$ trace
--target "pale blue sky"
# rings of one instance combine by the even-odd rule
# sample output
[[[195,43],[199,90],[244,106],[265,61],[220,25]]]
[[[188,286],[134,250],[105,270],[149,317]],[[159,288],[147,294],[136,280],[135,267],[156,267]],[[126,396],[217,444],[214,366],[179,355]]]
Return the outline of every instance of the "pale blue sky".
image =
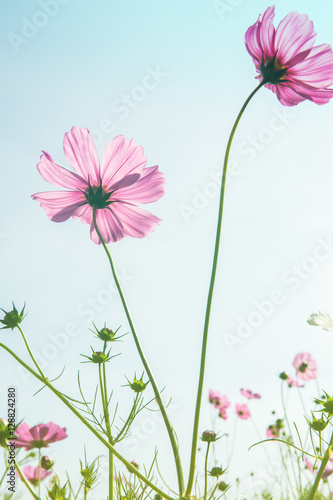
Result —
[[[254,65],[244,46],[244,32],[269,5],[261,0],[223,2],[230,8],[217,8],[213,1],[154,2],[58,1],[51,14],[42,14],[44,2],[3,0],[0,23],[3,73],[2,84],[2,186],[0,220],[0,307],[27,302],[26,334],[44,362],[50,379],[68,365],[58,386],[76,395],[76,371],[80,367],[89,391],[93,391],[94,366],[80,365],[80,353],[89,353],[89,345],[96,345],[89,331],[91,320],[128,331],[124,315],[112,289],[112,280],[103,251],[89,240],[89,227],[72,220],[60,225],[50,222],[30,194],[50,189],[35,169],[41,150],[46,150],[59,163],[66,166],[62,148],[63,135],[74,125],[88,127],[94,133],[100,156],[109,140],[121,133],[143,145],[150,166],[158,164],[167,177],[167,194],[149,209],[163,220],[163,224],[146,240],[126,239],[109,247],[125,283],[125,292],[146,352],[161,387],[166,386],[165,394],[173,399],[172,419],[180,437],[185,473],[187,469],[204,311],[214,241],[217,206],[216,184],[229,131],[240,107],[256,84]],[[333,254],[327,240],[333,237],[332,158],[332,103],[321,107],[307,102],[287,111],[270,91],[262,88],[249,107],[237,133],[231,155],[234,168],[227,191],[221,255],[212,314],[205,392],[211,387],[229,395],[233,402],[241,402],[240,386],[262,393],[263,398],[258,403],[257,423],[262,433],[271,421],[270,410],[280,413],[278,372],[290,369],[293,356],[300,351],[312,352],[320,366],[320,386],[330,393],[332,334],[307,326],[307,316],[318,309],[332,311]],[[68,429],[70,438],[53,448],[61,472],[67,467],[74,475],[85,443],[91,458],[103,451],[46,390],[31,400],[39,385],[23,376],[9,357],[0,352],[2,372],[0,410],[5,411],[5,392],[9,383],[18,387],[18,415],[30,424],[52,420]],[[161,464],[171,479],[170,450],[162,424],[149,422],[149,413],[137,426],[139,448],[121,446],[128,459],[150,460],[156,443],[159,447]],[[275,2],[278,22],[291,10],[307,13],[314,23],[319,43],[333,43],[331,23],[333,8],[331,1],[311,1]],[[130,402],[128,390],[119,386],[142,368],[129,335],[121,346],[124,354],[112,362],[110,380],[115,381],[115,394],[125,409]],[[236,449],[238,469],[231,467],[230,476],[245,475],[266,462],[262,450],[245,451],[258,438],[249,422],[239,422]],[[246,340],[231,350],[227,334],[236,334],[238,325],[278,292],[281,300]],[[0,339],[23,354],[18,334],[3,332]],[[200,430],[211,427],[210,409],[204,401]],[[327,257],[317,265],[311,260],[319,244]],[[56,333],[74,330],[64,348],[56,347],[63,337]],[[218,422],[221,432],[232,432],[233,416],[226,423]],[[301,422],[298,398],[289,401]],[[303,268],[302,278],[296,278],[296,266]],[[311,385],[307,398],[317,395]],[[223,446],[219,452],[225,465]]]

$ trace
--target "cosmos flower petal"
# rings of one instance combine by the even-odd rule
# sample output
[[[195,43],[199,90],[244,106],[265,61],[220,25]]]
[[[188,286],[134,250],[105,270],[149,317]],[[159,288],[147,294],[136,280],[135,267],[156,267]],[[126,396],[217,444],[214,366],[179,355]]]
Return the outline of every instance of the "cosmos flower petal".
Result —
[[[72,127],[71,131],[65,134],[63,145],[66,158],[73,169],[83,178],[87,181],[89,180],[91,184],[99,184],[100,180],[100,170],[97,150],[89,131],[85,128],[76,127]]]
[[[138,181],[130,185],[117,190],[117,199],[132,203],[149,203],[154,202],[161,198],[165,192],[164,183],[165,185],[165,178],[162,172],[158,171],[158,165],[153,167],[145,168],[142,175]]]
[[[143,169],[147,162],[147,159],[144,155],[142,146],[137,146],[134,139],[130,140],[121,135],[109,142],[104,151],[101,166],[101,176],[103,180],[103,184],[112,190],[113,186],[122,179],[130,174],[142,174]]]
[[[161,224],[161,220],[149,212],[137,206],[125,203],[115,203],[112,209],[113,212],[121,222],[123,226],[125,235],[138,238],[142,238],[149,235],[153,231],[155,230],[155,226]]]
[[[44,152],[43,153],[40,158],[41,161],[38,163],[37,168],[43,179],[52,184],[58,186],[63,187],[67,189],[78,189],[76,188],[85,189],[87,186],[87,182],[81,177],[77,174],[70,171],[56,164],[48,153]]]
[[[267,8],[264,14],[259,16],[258,20],[246,31],[245,38],[245,44],[248,51],[252,57],[256,59],[260,65],[265,49],[268,49],[270,55],[273,57],[274,53],[274,47],[273,43],[274,37],[274,27],[272,24],[275,14],[275,6]]]
[[[278,57],[282,57],[287,67],[290,60],[297,54],[302,51],[312,48],[315,41],[316,35],[314,29],[313,22],[309,20],[308,16],[304,14],[300,14],[296,12],[291,12],[280,22],[276,30],[275,39],[275,50]]]
[[[101,234],[103,238],[106,243],[119,241],[121,239],[125,236],[128,236],[124,232],[122,224],[116,215],[112,212],[110,208],[99,210],[96,211],[96,219],[97,225]],[[92,222],[90,234],[92,241],[97,244],[102,244]]]
[[[331,47],[327,44],[322,44],[322,45],[314,47],[309,54],[306,60],[303,60],[294,65],[289,72],[290,76],[295,78],[302,83],[312,85],[312,86],[316,85],[321,88],[327,87],[333,84],[333,74],[332,70],[333,62],[333,53]]]
[[[46,192],[34,194],[33,199],[40,202],[40,206],[46,210],[46,214],[49,219],[55,222],[62,222],[68,220],[85,201],[84,195],[79,191],[54,191],[52,192]]]

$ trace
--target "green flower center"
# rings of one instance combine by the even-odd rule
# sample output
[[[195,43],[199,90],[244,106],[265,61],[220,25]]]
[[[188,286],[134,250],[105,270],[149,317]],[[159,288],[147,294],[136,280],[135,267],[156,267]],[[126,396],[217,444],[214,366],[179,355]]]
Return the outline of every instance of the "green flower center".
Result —
[[[298,371],[299,371],[303,373],[305,372],[308,366],[308,364],[304,362],[299,366]]]
[[[261,74],[265,83],[276,84],[284,81],[283,77],[288,69],[287,67],[283,65],[278,61],[276,59],[276,53],[273,58],[269,62],[265,64],[264,60],[262,60],[260,67]]]
[[[85,194],[86,202],[93,208],[98,209],[102,209],[107,207],[115,201],[111,201],[110,198],[114,191],[109,192],[105,191],[102,185],[101,181],[100,184],[91,186],[89,182],[88,192],[83,192],[84,196]]]

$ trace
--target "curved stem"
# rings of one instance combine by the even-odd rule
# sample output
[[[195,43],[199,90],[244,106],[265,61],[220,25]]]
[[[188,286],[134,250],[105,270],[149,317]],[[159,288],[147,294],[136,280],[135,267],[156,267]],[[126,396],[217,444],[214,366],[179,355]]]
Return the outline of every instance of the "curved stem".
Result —
[[[108,404],[108,397],[106,377],[106,368],[104,362],[103,367],[103,377],[104,397],[105,407],[104,411],[108,440],[111,445],[113,445],[112,434],[110,420]],[[111,450],[109,450],[109,496],[108,500],[113,500],[113,454]]]
[[[332,454],[333,448],[333,431],[332,433],[329,445],[322,460],[321,465],[316,476],[315,481],[312,487],[308,500],[313,500],[315,496],[317,490],[328,462]]]
[[[23,361],[9,348],[0,342],[0,347],[7,351],[15,360],[37,379],[50,389],[63,403],[96,437],[102,443],[126,466],[129,471],[133,473],[144,483],[157,493],[167,500],[174,500],[174,499],[161,490],[148,479],[144,476],[128,461],[107,441],[104,438],[80,413],[67,399],[64,395],[52,386],[48,379],[42,377]],[[36,495],[36,498],[40,499]]]
[[[93,212],[93,221],[95,229],[106,253],[108,258],[115,283],[134,339],[134,341],[142,362],[152,386],[159,407],[168,433],[174,456],[177,473],[179,492],[180,498],[184,493],[184,483],[182,467],[179,452],[178,445],[175,433],[166,411],[165,407],[162,400],[161,395],[151,369],[145,356],[141,345],[124,295],[122,290],[110,252],[99,230],[96,219],[96,210],[94,207]]]
[[[240,120],[247,106],[252,98],[265,83],[263,80],[248,97],[242,107],[237,117],[230,134],[226,149],[223,168],[223,173],[221,186],[219,210],[216,235],[214,255],[208,295],[206,309],[203,335],[201,355],[201,360],[196,405],[193,429],[191,456],[188,485],[186,491],[186,496],[190,496],[191,491],[193,486],[195,471],[196,454],[200,412],[203,388],[204,377],[207,345],[210,316],[215,280],[218,260],[222,222],[225,189],[227,169],[230,151],[233,138]]]
[[[45,378],[45,376],[43,372],[39,366],[31,350],[27,340],[24,334],[24,333],[19,325],[17,325],[17,327],[20,332],[25,344],[29,354],[33,362],[41,376]]]

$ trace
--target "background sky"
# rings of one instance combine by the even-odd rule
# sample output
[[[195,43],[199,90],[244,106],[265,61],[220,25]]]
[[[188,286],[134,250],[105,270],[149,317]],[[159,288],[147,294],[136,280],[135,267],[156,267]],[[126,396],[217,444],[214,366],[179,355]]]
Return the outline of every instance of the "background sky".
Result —
[[[256,84],[256,71],[243,43],[245,31],[269,5],[262,0],[188,1],[177,2],[56,0],[52,1],[1,0],[1,34],[2,83],[0,237],[0,306],[7,311],[13,299],[19,308],[26,302],[28,315],[22,324],[33,350],[51,380],[67,367],[57,386],[67,393],[77,397],[77,372],[79,368],[88,399],[92,397],[97,379],[96,366],[80,364],[82,355],[99,346],[89,330],[93,322],[127,333],[128,327],[114,288],[104,251],[89,240],[89,227],[71,219],[63,224],[52,223],[30,194],[51,189],[35,168],[43,149],[58,163],[67,166],[62,147],[63,135],[74,125],[91,129],[100,157],[109,140],[122,133],[144,147],[149,167],[158,164],[167,179],[167,195],[148,208],[164,221],[153,234],[143,240],[127,238],[110,246],[142,343],[166,402],[172,397],[169,413],[179,437],[184,469],[187,474],[204,314],[214,243],[218,203],[218,180],[227,138],[239,109]],[[248,478],[251,471],[268,477],[265,448],[273,459],[278,449],[271,443],[247,452],[249,446],[265,436],[265,428],[282,414],[279,373],[285,369],[292,376],[292,360],[297,352],[311,352],[319,366],[319,388],[332,392],[332,334],[306,324],[310,313],[332,309],[333,248],[332,145],[332,103],[321,107],[309,102],[285,109],[271,91],[262,88],[250,104],[236,134],[230,159],[231,167],[227,189],[221,251],[212,314],[200,431],[212,427],[231,436],[220,441],[215,457],[225,468],[233,436],[237,435],[227,481],[237,477]],[[40,385],[18,368],[8,354],[1,351],[0,416],[6,416],[6,387],[17,386],[17,416],[32,425],[50,420],[67,427],[69,438],[49,449],[63,478],[66,468],[78,482],[80,461],[86,448],[89,461],[106,452],[46,389],[33,398]],[[170,448],[163,425],[154,413],[141,413],[130,440],[119,447],[127,458],[148,464],[158,446],[160,467],[166,478],[176,485]],[[119,415],[125,417],[133,396],[124,379],[143,369],[129,334],[122,344],[115,345],[113,353],[123,352],[109,365],[109,386],[114,388],[114,401],[119,401]],[[329,1],[313,2],[302,0],[275,2],[277,22],[292,10],[307,14],[314,22],[318,43],[333,43],[332,26],[333,4]],[[242,387],[261,393],[262,399],[250,405],[259,433],[251,421],[239,421],[234,431],[234,405],[227,421],[217,420],[206,400],[209,387],[220,391],[234,402],[245,402],[238,390]],[[291,390],[287,400],[290,414],[306,432],[298,393]],[[2,331],[1,340],[27,360],[18,332]],[[308,407],[318,390],[313,382],[303,393]],[[104,498],[104,483],[90,497]],[[317,250],[326,257],[318,262]]]

